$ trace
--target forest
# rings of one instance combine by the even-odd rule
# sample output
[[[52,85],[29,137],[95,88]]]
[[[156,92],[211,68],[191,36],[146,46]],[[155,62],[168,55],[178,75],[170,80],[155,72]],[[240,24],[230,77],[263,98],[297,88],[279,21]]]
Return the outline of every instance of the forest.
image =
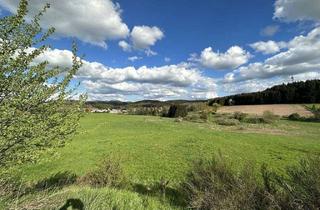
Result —
[[[263,91],[257,92],[237,94],[235,95],[220,97],[209,100],[209,105],[217,104],[224,105],[248,105],[271,104],[282,104],[319,103],[320,101],[320,80],[308,80],[306,81],[296,82],[274,86]]]

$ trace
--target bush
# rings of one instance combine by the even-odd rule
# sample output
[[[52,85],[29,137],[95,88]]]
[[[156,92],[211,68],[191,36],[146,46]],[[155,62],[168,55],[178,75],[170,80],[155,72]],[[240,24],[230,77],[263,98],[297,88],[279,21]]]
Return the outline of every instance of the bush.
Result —
[[[305,159],[300,160],[299,164],[295,166],[288,167],[286,170],[287,177],[277,176],[276,180],[281,189],[285,194],[284,199],[281,200],[281,205],[283,209],[320,209],[320,156],[315,158],[311,158]]]
[[[189,114],[185,117],[183,118],[187,121],[196,122],[203,122],[200,118],[199,114],[191,113],[193,114]]]
[[[206,111],[202,111],[200,114],[200,119],[204,120],[205,121],[209,120],[208,119],[208,115],[210,114]]]
[[[240,124],[239,120],[235,119],[219,118],[217,120],[216,118],[216,123],[220,125],[229,126],[233,126],[238,125]]]
[[[244,122],[252,124],[257,124],[266,123],[264,119],[262,117],[256,116],[250,116],[252,117],[248,117],[243,120]]]
[[[301,116],[297,113],[293,113],[289,115],[288,118],[290,120],[300,120],[301,118]]]
[[[89,185],[93,187],[110,187],[121,188],[125,186],[126,184],[126,178],[120,165],[119,161],[116,160],[111,158],[107,158],[102,162],[96,170],[89,172],[80,178],[78,181],[79,184]]]
[[[209,161],[201,161],[197,162],[187,175],[186,179],[181,185],[181,190],[184,194],[184,200],[189,208],[198,209],[257,209],[277,209],[290,210],[299,209],[303,210],[306,209],[315,210],[320,208],[320,158],[309,158],[301,161],[299,165],[287,168],[284,175],[279,175],[274,172],[269,170],[265,165],[262,165],[260,173],[256,174],[251,164],[248,164],[239,172],[234,171],[232,165],[225,161],[224,157],[218,156]]]
[[[251,165],[249,165],[242,170],[239,174],[232,170],[232,167],[223,157],[219,156],[211,160],[207,161],[200,161],[195,164],[194,167],[187,175],[186,181],[181,186],[181,188],[184,193],[186,202],[189,208],[196,209],[206,209],[210,210],[221,209],[267,209],[272,203],[271,199],[267,198],[267,194],[256,179],[255,174]]]
[[[185,105],[171,105],[168,112],[167,117],[174,118],[179,117],[183,117],[187,116],[188,112],[187,111],[187,106]]]
[[[234,112],[233,117],[235,119],[240,120],[238,121],[243,121],[248,115],[248,114],[240,112]]]
[[[211,109],[213,113],[216,113],[219,107],[221,107],[221,105],[216,103],[214,103],[208,106],[212,106],[212,109]]]
[[[262,119],[263,119],[265,123],[272,123],[280,118],[278,117],[280,116],[275,115],[273,112],[269,111],[264,111],[263,114]]]

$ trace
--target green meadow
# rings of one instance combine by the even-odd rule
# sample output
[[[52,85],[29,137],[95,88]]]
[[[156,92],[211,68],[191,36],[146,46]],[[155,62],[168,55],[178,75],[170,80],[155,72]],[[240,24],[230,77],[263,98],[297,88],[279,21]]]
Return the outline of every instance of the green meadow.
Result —
[[[280,172],[287,166],[294,164],[302,157],[320,154],[320,123],[302,122],[283,120],[279,120],[271,124],[243,124],[235,126],[220,126],[211,122],[201,123],[183,121],[178,123],[175,119],[147,116],[119,115],[97,113],[85,114],[82,119],[77,133],[70,140],[65,147],[60,148],[54,152],[43,156],[39,163],[23,165],[13,169],[12,173],[20,175],[24,182],[37,182],[55,174],[68,171],[80,176],[95,168],[103,158],[112,156],[119,160],[125,173],[129,178],[131,183],[147,186],[162,180],[168,180],[171,188],[175,189],[183,179],[195,160],[204,159],[209,159],[219,152],[229,160],[236,169],[248,162],[252,163],[258,169],[262,163],[266,163],[270,168]],[[138,209],[142,206],[150,209],[173,208],[171,201],[160,202],[158,198],[128,190],[120,190],[105,188],[83,188],[75,186],[71,186],[56,192],[53,197],[78,197],[85,201],[87,205],[97,205],[91,208],[99,208],[99,205],[103,205],[103,195],[107,194],[111,197],[115,197],[119,199],[111,199],[109,205],[122,209],[126,209],[131,205]],[[101,200],[92,201],[92,197],[100,196]],[[27,195],[19,203],[29,199]],[[42,196],[38,194],[28,196]]]
[[[163,178],[170,180],[174,184],[178,183],[184,176],[184,174],[194,160],[210,158],[219,151],[237,165],[247,161],[252,161],[257,164],[266,163],[279,170],[284,166],[291,163],[308,154],[320,154],[320,124],[307,122],[293,122],[282,120],[270,126],[264,125],[245,128],[217,126],[206,123],[176,122],[172,119],[148,116],[139,116],[104,114],[88,114],[83,118],[78,132],[66,147],[60,149],[56,154],[45,156],[40,163],[21,167],[21,172],[26,180],[37,180],[58,172],[70,171],[80,175],[95,167],[97,163],[106,156],[115,156],[121,161],[126,172],[134,182],[153,182]]]

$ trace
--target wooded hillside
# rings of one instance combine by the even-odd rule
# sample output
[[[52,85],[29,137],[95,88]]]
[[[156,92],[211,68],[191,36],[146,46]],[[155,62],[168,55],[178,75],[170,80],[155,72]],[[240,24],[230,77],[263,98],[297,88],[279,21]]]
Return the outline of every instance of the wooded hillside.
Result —
[[[268,104],[282,104],[305,103],[320,103],[320,80],[309,80],[304,82],[295,82],[287,84],[278,85],[259,92],[247,93],[221,97],[209,100],[209,106],[215,103],[223,105],[245,105]]]

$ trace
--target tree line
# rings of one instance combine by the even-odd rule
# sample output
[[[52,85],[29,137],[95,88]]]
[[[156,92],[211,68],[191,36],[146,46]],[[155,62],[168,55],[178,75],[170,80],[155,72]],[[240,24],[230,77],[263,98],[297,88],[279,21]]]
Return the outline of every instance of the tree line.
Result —
[[[221,97],[216,98],[209,100],[209,105],[217,104],[224,105],[245,105],[268,104],[282,104],[305,103],[320,103],[320,80],[308,80],[306,81],[296,82],[274,86],[263,91],[258,92],[238,94],[229,96]]]

